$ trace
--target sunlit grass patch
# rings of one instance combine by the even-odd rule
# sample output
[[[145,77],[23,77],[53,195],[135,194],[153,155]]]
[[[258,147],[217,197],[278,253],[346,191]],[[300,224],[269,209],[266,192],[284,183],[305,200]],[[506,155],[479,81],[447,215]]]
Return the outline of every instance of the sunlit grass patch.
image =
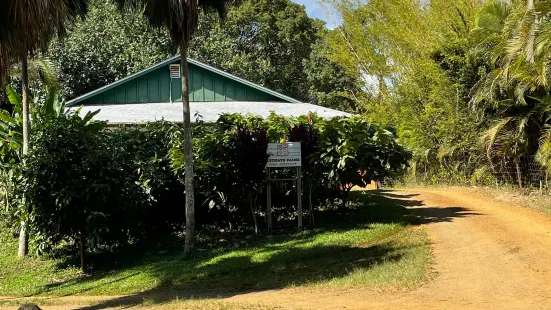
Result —
[[[316,219],[317,228],[294,234],[282,234],[255,238],[245,247],[239,249],[227,248],[203,249],[197,251],[192,259],[184,260],[181,249],[173,249],[167,252],[154,251],[125,257],[107,266],[95,266],[97,271],[90,275],[80,276],[75,268],[57,268],[59,262],[30,258],[20,262],[15,256],[16,252],[15,241],[8,245],[2,245],[0,253],[0,295],[9,296],[114,295],[134,294],[154,304],[195,296],[214,297],[230,292],[273,289],[304,286],[313,287],[338,287],[342,288],[365,287],[385,289],[414,287],[427,279],[426,267],[430,259],[430,249],[425,231],[409,227],[412,218],[408,211],[391,200],[369,193],[357,192],[353,195],[357,200],[356,207],[344,214],[339,211],[327,211],[319,213]]]

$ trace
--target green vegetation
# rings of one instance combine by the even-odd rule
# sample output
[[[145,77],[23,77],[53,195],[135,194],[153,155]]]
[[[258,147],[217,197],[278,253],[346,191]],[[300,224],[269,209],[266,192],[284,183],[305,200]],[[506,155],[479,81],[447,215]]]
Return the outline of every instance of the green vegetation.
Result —
[[[375,0],[371,1],[325,0],[343,19],[343,23],[325,36],[326,57],[343,67],[351,74],[362,74],[369,77],[363,87],[376,96],[364,102],[367,117],[381,124],[393,124],[403,144],[413,151],[411,175],[416,180],[431,183],[444,182],[490,184],[501,182],[513,183],[520,187],[537,186],[545,177],[549,161],[549,69],[548,56],[551,49],[548,41],[550,5],[548,1],[510,1],[494,0],[478,1],[460,0],[456,1],[438,0],[429,1]],[[533,172],[527,169],[528,164],[540,171]]]
[[[213,66],[297,99],[351,111],[362,110],[357,99],[364,97],[357,75],[347,74],[342,67],[324,57],[325,47],[321,44],[324,33],[328,31],[322,21],[308,17],[304,7],[289,0],[267,1],[236,0],[230,1],[224,23],[219,25],[217,14],[201,14],[198,28],[189,46],[189,56]],[[172,43],[167,29],[151,27],[146,17],[138,10],[119,12],[112,0],[91,0],[87,18],[69,24],[67,35],[53,41],[46,54],[58,69],[63,92],[68,100],[146,68],[177,53],[178,49]]]
[[[318,229],[290,235],[282,233],[269,237],[254,237],[243,235],[219,234],[218,245],[211,247],[201,243],[198,250],[190,260],[184,260],[178,247],[165,251],[153,248],[147,251],[132,250],[116,255],[90,257],[93,266],[101,262],[103,267],[91,275],[80,275],[77,269],[64,267],[64,261],[30,258],[24,261],[16,260],[14,242],[3,242],[0,249],[0,295],[30,296],[35,295],[62,296],[67,294],[90,295],[114,295],[138,293],[138,299],[153,299],[168,295],[170,301],[178,296],[186,297],[193,292],[197,296],[249,290],[262,290],[298,286],[351,288],[356,287],[374,287],[382,289],[414,287],[426,280],[430,249],[425,233],[421,230],[407,228],[414,219],[405,208],[388,199],[366,192],[352,192],[353,206],[345,215],[330,207],[317,216]],[[241,245],[236,250],[234,243]]]
[[[93,121],[94,112],[81,117],[78,113],[55,113],[52,104],[50,117],[37,117],[34,122],[33,148],[23,162],[10,160],[5,162],[4,208],[0,209],[4,219],[2,229],[16,228],[22,219],[28,222],[33,241],[42,254],[69,256],[79,253],[82,271],[87,271],[86,255],[92,253],[118,253],[128,247],[171,239],[182,234],[187,217],[180,205],[186,196],[184,157],[182,150],[182,131],[179,125],[162,122],[118,130],[104,130],[104,123]],[[312,115],[286,119],[273,114],[266,120],[256,116],[224,115],[215,123],[197,122],[194,132],[195,182],[196,190],[194,198],[198,203],[196,218],[198,228],[207,235],[225,229],[233,233],[262,232],[267,226],[257,218],[265,215],[267,197],[264,190],[265,167],[267,160],[266,149],[269,141],[291,140],[304,143],[304,173],[308,188],[308,214],[313,225],[314,213],[338,201],[343,212],[349,205],[350,190],[355,186],[366,186],[371,179],[379,179],[403,173],[410,154],[397,144],[391,132],[368,123],[361,117],[339,118],[324,120]],[[297,189],[292,185],[284,190],[274,190],[272,197],[276,224],[298,217],[296,202],[288,193]],[[282,177],[291,172],[288,168],[277,171]]]
[[[190,43],[189,55],[209,64],[299,99],[335,108],[363,113],[374,124],[394,126],[401,143],[414,153],[410,171],[412,179],[432,184],[441,182],[491,184],[506,182],[522,187],[539,186],[539,180],[544,179],[549,161],[549,91],[546,58],[550,50],[547,42],[549,5],[546,1],[535,1],[534,7],[526,7],[529,2],[496,0],[474,1],[462,0],[456,1],[434,0],[429,3],[399,0],[375,0],[371,1],[323,0],[344,22],[331,31],[320,21],[308,17],[303,7],[288,0],[266,1],[230,0],[224,24],[220,25],[216,14],[201,14],[197,31]],[[112,1],[92,0],[86,19],[67,23],[67,35],[54,41],[42,56],[48,56],[60,72],[60,82],[64,95],[70,98],[140,70],[177,52],[167,29],[152,28],[141,12],[119,12]],[[11,75],[13,89],[21,90],[20,78]],[[535,163],[538,176],[532,177],[526,167]],[[31,81],[32,91],[37,93],[40,88]]]
[[[164,301],[160,302],[157,300],[149,298],[142,298],[138,300],[131,301],[127,299],[122,301],[116,300],[111,302],[99,299],[98,300],[76,299],[68,301],[67,300],[51,299],[48,296],[43,298],[28,298],[4,300],[0,301],[0,306],[13,307],[17,307],[25,303],[30,303],[39,304],[42,306],[59,306],[66,307],[70,306],[74,307],[78,306],[85,309],[104,306],[115,307],[115,309],[122,307],[126,304],[133,304],[132,308],[139,309],[146,309],[150,310],[154,309],[165,310],[274,310],[281,309],[281,306],[268,305],[261,303],[243,303],[216,301],[209,299],[193,299],[189,300],[183,299],[177,299],[170,301]]]
[[[84,20],[79,20],[69,25],[67,35],[52,42],[48,55],[58,69],[63,93],[68,100],[91,91],[146,68],[156,63],[174,56],[177,50],[173,45],[166,29],[159,29],[149,26],[146,19],[139,12],[119,12],[115,4],[111,1],[97,1],[91,1],[88,13]]]

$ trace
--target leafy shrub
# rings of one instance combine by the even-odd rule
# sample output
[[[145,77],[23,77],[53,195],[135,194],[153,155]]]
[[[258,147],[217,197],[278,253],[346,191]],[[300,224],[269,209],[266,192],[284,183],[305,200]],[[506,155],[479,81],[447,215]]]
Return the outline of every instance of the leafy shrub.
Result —
[[[161,121],[148,124],[144,127],[138,126],[124,128],[107,132],[112,144],[118,145],[125,164],[125,170],[134,181],[142,185],[147,195],[147,208],[137,220],[143,232],[142,239],[157,239],[161,236],[179,231],[185,221],[184,198],[184,188],[180,183],[172,170],[171,163],[168,156],[171,145],[171,134],[173,125],[167,122]]]
[[[50,247],[61,244],[80,244],[82,258],[87,250],[114,250],[118,247],[150,240],[162,240],[167,236],[183,231],[185,220],[185,195],[181,129],[178,125],[162,122],[107,131],[103,123],[91,122],[92,114],[81,117],[77,114],[64,114],[44,122],[38,122],[32,152],[25,158],[22,173],[24,182],[20,189],[24,192],[28,208],[31,212],[31,224],[39,241]],[[321,120],[315,114],[296,118],[284,118],[273,114],[266,120],[256,116],[224,115],[215,123],[196,122],[193,139],[195,166],[196,223],[203,228],[259,231],[261,224],[257,217],[263,214],[266,200],[264,186],[267,142],[293,141],[301,143],[303,152],[303,177],[308,186],[309,213],[312,217],[315,207],[339,197],[345,208],[350,190],[355,186],[364,186],[371,180],[378,180],[404,172],[411,155],[396,143],[394,135],[389,131],[370,124],[360,117]],[[292,218],[296,216],[294,195],[276,194],[273,198],[274,209],[281,218]],[[290,173],[290,169],[278,169],[274,174],[284,175]]]
[[[382,180],[386,177],[397,175],[404,171],[408,166],[408,161],[411,157],[410,153],[404,150],[396,141],[394,136],[390,131],[382,129],[375,125],[368,123],[363,117],[353,117],[349,118],[336,118],[325,121],[318,145],[318,151],[313,155],[312,160],[320,163],[324,168],[322,173],[332,186],[340,191],[344,208],[346,204],[349,192],[356,186],[364,187],[372,180]]]
[[[143,211],[147,199],[142,186],[127,172],[129,164],[125,157],[125,151],[103,131],[104,123],[88,122],[92,117],[91,112],[82,118],[77,114],[62,116],[51,122],[42,124],[34,133],[32,150],[25,160],[22,174],[25,180],[22,189],[31,212],[32,226],[44,246],[50,246],[66,241],[79,244],[81,251],[81,268],[85,269],[84,255],[87,248],[95,248],[102,244],[113,245],[130,242],[141,233],[140,227],[135,220]]]

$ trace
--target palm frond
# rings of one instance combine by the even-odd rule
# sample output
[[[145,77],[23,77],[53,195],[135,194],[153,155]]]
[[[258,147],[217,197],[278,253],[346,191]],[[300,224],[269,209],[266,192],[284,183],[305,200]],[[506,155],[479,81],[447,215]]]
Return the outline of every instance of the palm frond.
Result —
[[[28,57],[29,54],[39,49],[45,49],[52,37],[65,33],[65,25],[66,21],[77,16],[83,16],[87,10],[88,6],[89,0],[29,0],[25,1],[15,0],[5,0],[0,11],[0,84],[5,81],[11,68],[11,64],[18,61],[24,57]]]
[[[484,37],[501,32],[507,19],[512,12],[513,8],[511,4],[505,1],[496,1],[491,3],[490,3],[482,8],[475,18],[475,27],[473,30],[473,34],[479,34]]]
[[[481,138],[481,141],[485,146],[487,153],[487,157],[490,158],[492,157],[492,153],[497,140],[499,139],[500,135],[504,136],[504,129],[513,119],[513,117],[508,117],[503,119],[487,130],[484,133]]]
[[[38,81],[47,86],[48,87],[59,87],[58,79],[59,75],[58,70],[54,64],[49,58],[43,56],[39,56],[28,59],[28,69],[29,80],[34,81]],[[21,76],[21,63],[18,62],[12,65],[11,74],[17,76]]]
[[[551,25],[548,21],[551,11],[551,0],[543,0],[537,2],[536,9],[528,9],[520,2],[508,4],[503,1],[494,1],[483,8],[479,14],[476,31],[491,38],[501,25],[501,37],[492,39],[493,46],[489,45],[490,51],[485,53],[491,55],[493,70],[484,81],[478,83],[475,87],[475,96],[471,102],[475,103],[484,100],[494,102],[494,94],[507,92],[517,105],[526,105],[526,96],[549,89],[548,74],[548,65],[551,59]],[[484,48],[488,48],[484,39],[481,44]]]
[[[543,167],[547,168],[547,170],[551,169],[551,125],[547,124],[541,132],[539,142],[539,146],[538,150],[536,154],[536,159]]]
[[[120,9],[141,10],[152,26],[164,26],[168,28],[174,42],[180,42],[189,41],[197,27],[200,9],[207,11],[216,10],[222,18],[226,11],[226,6],[229,0],[199,0],[195,1],[185,0],[115,0]]]
[[[441,163],[446,157],[453,157],[453,156],[455,152],[459,147],[457,144],[453,144],[451,145],[443,145],[439,148],[438,152],[437,157]]]

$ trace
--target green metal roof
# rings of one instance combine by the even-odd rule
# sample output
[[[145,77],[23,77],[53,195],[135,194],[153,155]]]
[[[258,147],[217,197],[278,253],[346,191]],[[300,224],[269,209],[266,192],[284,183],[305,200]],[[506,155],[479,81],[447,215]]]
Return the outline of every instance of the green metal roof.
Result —
[[[95,90],[67,102],[67,106],[74,106],[88,99],[112,89],[118,86],[138,78],[165,66],[180,60],[180,56],[178,55],[159,63],[139,72]],[[229,79],[270,95],[290,103],[301,103],[300,101],[269,89],[249,81],[215,68],[193,59],[188,58],[188,63]]]

